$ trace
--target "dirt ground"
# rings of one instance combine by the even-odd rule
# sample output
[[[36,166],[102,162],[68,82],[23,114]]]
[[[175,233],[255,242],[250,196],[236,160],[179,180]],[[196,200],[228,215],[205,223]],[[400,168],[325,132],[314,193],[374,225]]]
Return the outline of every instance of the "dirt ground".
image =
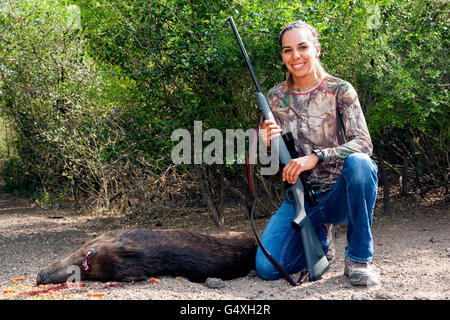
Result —
[[[50,263],[63,258],[82,245],[85,241],[105,232],[117,234],[134,227],[158,228],[163,229],[180,227],[198,231],[212,232],[216,230],[211,218],[207,216],[205,208],[183,208],[176,210],[168,210],[157,218],[142,216],[138,219],[129,220],[109,215],[74,215],[71,210],[43,210],[36,207],[32,201],[7,194],[0,194],[0,300],[52,299],[147,300],[303,300],[450,300],[450,252],[449,203],[442,191],[427,194],[427,201],[419,201],[417,197],[407,200],[394,196],[392,206],[392,217],[382,216],[381,200],[377,202],[373,226],[373,232],[375,252],[373,265],[381,274],[381,283],[375,287],[363,288],[351,286],[344,274],[344,249],[346,245],[345,226],[338,227],[338,235],[336,239],[337,259],[320,281],[308,282],[294,288],[284,280],[264,281],[252,272],[247,276],[233,280],[210,279],[203,284],[193,283],[182,277],[161,276],[158,283],[147,281],[126,284],[115,283],[84,282],[78,285],[63,286],[51,285],[35,287],[36,272]],[[235,206],[228,209],[226,215],[226,229],[252,232],[245,207]],[[258,219],[256,225],[261,233],[268,219]]]

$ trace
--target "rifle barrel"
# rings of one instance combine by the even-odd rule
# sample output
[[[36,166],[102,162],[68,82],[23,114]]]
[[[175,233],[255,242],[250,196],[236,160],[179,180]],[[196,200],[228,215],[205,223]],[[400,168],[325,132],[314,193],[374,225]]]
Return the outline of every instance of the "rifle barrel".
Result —
[[[237,29],[235,25],[234,21],[232,17],[230,17],[226,20],[228,20],[232,28],[239,45],[240,48],[243,54],[248,67],[258,92],[262,93],[262,90],[256,76],[249,58],[241,39],[241,38]]]

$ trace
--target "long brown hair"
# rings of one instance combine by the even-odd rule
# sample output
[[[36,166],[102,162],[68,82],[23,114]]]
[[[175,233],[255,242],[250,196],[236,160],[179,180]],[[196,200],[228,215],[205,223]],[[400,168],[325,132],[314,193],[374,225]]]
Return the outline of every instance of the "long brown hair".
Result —
[[[304,29],[309,30],[312,36],[311,39],[314,47],[320,46],[319,39],[319,35],[315,28],[309,24],[301,20],[298,20],[293,22],[288,23],[281,31],[279,37],[280,49],[282,46],[282,39],[286,31],[294,29]],[[321,79],[327,74],[320,61],[319,57],[317,57],[316,68],[316,74],[319,79]],[[287,75],[286,84],[287,89],[290,90],[293,88],[294,82],[292,76],[292,74],[288,71]]]

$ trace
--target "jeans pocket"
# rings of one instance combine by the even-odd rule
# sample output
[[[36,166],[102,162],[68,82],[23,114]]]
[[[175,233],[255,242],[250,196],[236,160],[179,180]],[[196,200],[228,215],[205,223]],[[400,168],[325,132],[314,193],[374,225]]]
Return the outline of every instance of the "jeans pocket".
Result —
[[[327,212],[325,204],[320,204],[316,207],[318,207],[318,213],[317,213],[320,217],[320,218],[323,222],[324,223],[329,223],[331,222],[328,216],[327,217]]]

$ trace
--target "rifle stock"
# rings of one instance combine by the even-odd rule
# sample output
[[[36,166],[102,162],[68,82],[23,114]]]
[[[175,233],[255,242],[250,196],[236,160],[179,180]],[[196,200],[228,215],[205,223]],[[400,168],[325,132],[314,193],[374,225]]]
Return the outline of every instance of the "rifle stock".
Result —
[[[321,277],[330,267],[328,260],[325,255],[314,228],[304,209],[304,193],[301,189],[302,183],[300,179],[297,179],[296,183],[288,190],[292,193],[294,199],[295,213],[294,218],[291,222],[292,226],[300,231],[303,247],[308,269],[310,273],[310,280],[315,281],[321,278]]]
[[[294,185],[286,192],[290,192],[294,200],[295,212],[294,218],[291,223],[293,227],[300,231],[306,261],[309,272],[310,281],[317,281],[329,268],[329,263],[322,249],[320,242],[309,218],[306,214],[304,206],[304,198],[305,192],[303,182],[299,177]],[[266,120],[274,120],[272,112],[262,91],[240,37],[236,27],[232,18],[227,19],[230,23],[245,59],[250,72],[257,89],[256,98],[257,105]],[[279,152],[279,158],[282,164],[287,165],[292,158],[283,139],[279,137],[271,140],[271,148],[272,152]]]

